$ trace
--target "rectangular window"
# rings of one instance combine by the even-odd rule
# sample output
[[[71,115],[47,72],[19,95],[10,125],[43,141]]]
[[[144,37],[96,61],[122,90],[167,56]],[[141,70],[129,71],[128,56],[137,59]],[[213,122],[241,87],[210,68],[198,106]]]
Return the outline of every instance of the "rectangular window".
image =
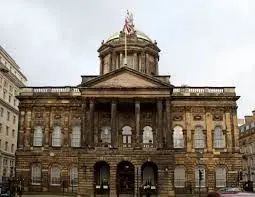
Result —
[[[11,153],[14,153],[14,144],[12,144],[11,147]]]
[[[6,100],[6,92],[7,91],[3,90],[3,100]]]
[[[13,115],[13,124],[17,123],[16,122],[16,117],[17,116]]]
[[[74,147],[80,147],[80,133],[81,135],[80,131],[80,127],[79,126],[75,126],[75,128],[74,126],[72,131],[71,146]]]
[[[38,166],[32,166],[32,170],[31,175],[32,183],[33,185],[37,185],[41,184],[41,168]]]
[[[9,95],[9,100],[8,98],[9,103],[11,103],[12,97],[12,95]]]
[[[11,120],[10,119],[10,113],[11,112],[7,111],[7,121]]]
[[[4,110],[1,106],[0,111],[0,115],[2,118],[4,114]]]
[[[10,135],[9,134],[9,128],[10,127],[6,126],[6,136]]]
[[[177,167],[176,169],[175,167],[174,176],[174,183],[175,187],[179,188],[182,187],[182,188],[185,187],[185,169],[181,167]]]
[[[51,185],[60,185],[61,172],[59,168],[57,167],[52,167],[51,170]]]
[[[225,187],[226,185],[226,169],[224,168],[217,168],[215,169],[216,181],[216,186],[217,188],[221,187]]]
[[[202,167],[197,167],[195,170],[196,188],[197,187],[205,187],[205,176],[206,178],[205,173],[205,169]]]
[[[8,142],[6,140],[5,145],[5,151],[8,151]]]
[[[2,131],[2,124],[0,122],[0,134]]]
[[[78,184],[78,168],[76,167],[74,167],[70,169],[70,185],[73,186],[77,186]]]
[[[14,139],[15,135],[15,130],[13,128],[12,132],[12,136]]]

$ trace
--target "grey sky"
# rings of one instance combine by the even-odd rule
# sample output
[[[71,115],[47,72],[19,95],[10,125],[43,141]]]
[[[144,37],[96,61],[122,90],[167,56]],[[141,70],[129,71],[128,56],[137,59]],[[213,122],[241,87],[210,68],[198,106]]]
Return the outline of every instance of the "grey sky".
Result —
[[[177,85],[186,84],[192,86],[236,86],[237,94],[242,97],[238,102],[239,107],[238,112],[239,117],[249,114],[255,109],[255,79],[255,0],[162,0],[158,1],[148,0],[95,0],[91,1],[85,0],[0,0],[1,9],[0,14],[0,43],[17,62],[28,79],[30,86],[53,85],[75,85],[81,82],[80,74],[99,74],[99,64],[97,50],[102,40],[106,40],[113,32],[118,31],[122,28],[127,8],[134,14],[134,20],[136,28],[146,33],[151,39],[156,40],[161,49],[160,60],[160,74],[170,74],[172,84]]]

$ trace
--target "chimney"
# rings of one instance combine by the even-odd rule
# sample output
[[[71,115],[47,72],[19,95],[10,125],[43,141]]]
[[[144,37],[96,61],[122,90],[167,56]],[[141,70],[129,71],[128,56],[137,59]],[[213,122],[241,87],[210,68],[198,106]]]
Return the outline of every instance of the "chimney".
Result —
[[[253,121],[254,115],[253,113],[253,116],[244,116],[245,120],[245,124],[251,124]]]

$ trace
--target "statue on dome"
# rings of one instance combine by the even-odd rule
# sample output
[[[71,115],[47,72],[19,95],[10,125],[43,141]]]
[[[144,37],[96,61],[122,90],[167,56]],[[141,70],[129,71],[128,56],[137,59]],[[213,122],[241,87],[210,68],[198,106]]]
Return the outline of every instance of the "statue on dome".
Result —
[[[135,31],[133,21],[133,14],[131,13],[129,13],[128,9],[127,11],[127,15],[125,19],[125,23],[123,29],[124,32],[128,35],[133,34]]]

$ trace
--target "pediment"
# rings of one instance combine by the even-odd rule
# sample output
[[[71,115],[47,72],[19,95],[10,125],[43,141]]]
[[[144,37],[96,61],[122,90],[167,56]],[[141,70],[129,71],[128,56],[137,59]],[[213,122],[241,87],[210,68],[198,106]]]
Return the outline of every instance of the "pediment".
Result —
[[[169,88],[171,85],[161,81],[153,77],[145,75],[136,71],[126,68],[128,69],[122,69],[116,72],[109,73],[87,82],[88,83],[84,84],[86,87],[95,88]]]

